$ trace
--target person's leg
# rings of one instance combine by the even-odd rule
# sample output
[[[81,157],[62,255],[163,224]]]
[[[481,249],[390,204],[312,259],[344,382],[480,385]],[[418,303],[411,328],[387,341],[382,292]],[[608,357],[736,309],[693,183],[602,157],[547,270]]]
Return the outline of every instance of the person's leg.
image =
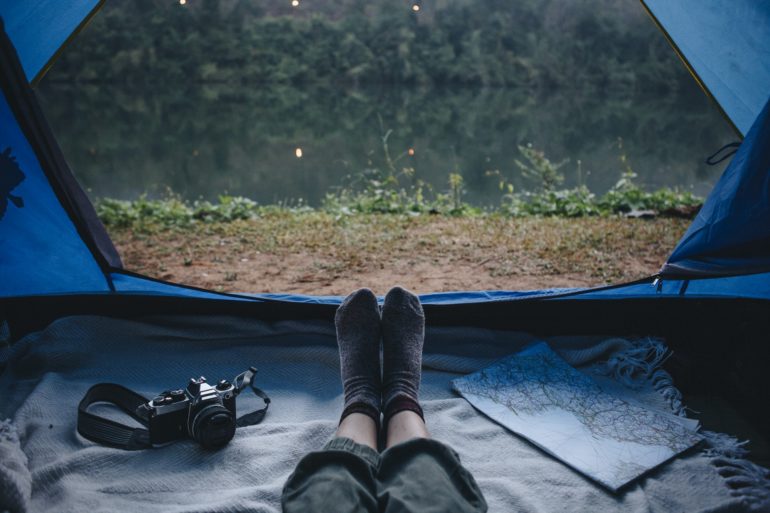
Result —
[[[482,493],[469,471],[463,467],[457,454],[449,446],[425,437],[413,436],[406,441],[389,447],[382,453],[377,475],[377,498],[380,513],[443,513],[447,512],[460,513],[478,513],[487,511],[487,505]]]
[[[345,404],[336,435],[321,451],[311,453],[303,457],[285,484],[281,500],[284,513],[303,512],[378,512],[376,474],[379,463],[377,449],[377,436],[380,413],[380,318],[376,298],[368,289],[361,289],[348,296],[338,310],[335,319],[340,355],[341,377],[345,398]]]
[[[376,297],[370,289],[360,289],[350,294],[339,307],[335,315],[335,322],[340,358],[341,379],[344,393],[344,407],[340,421],[352,413],[360,413],[370,417],[379,424],[381,400],[381,380],[380,357],[381,325],[379,308]]]
[[[358,444],[367,446],[376,451],[377,449],[377,423],[369,416],[359,413],[352,413],[341,420],[336,432],[335,437],[340,438],[346,438],[352,440]]]
[[[383,353],[382,406],[386,427],[390,419],[401,411],[412,411],[422,418],[423,413],[418,400],[418,395],[421,378],[421,369],[425,324],[424,313],[419,300],[415,295],[400,287],[395,287],[386,294],[382,310],[382,339]]]
[[[386,449],[383,453],[377,475],[378,487],[377,495],[380,511],[385,513],[418,512],[422,513],[441,512],[486,512],[487,504],[473,477],[462,465],[457,454],[447,446],[430,438],[424,421],[421,416],[412,411],[404,410],[392,416],[387,425]]]
[[[430,438],[424,420],[416,413],[409,410],[404,410],[394,415],[390,418],[386,428],[386,449],[414,438]]]
[[[281,498],[282,512],[287,513],[374,513],[379,511],[376,493],[377,487],[376,476],[380,461],[379,453],[370,446],[356,443],[353,439],[345,437],[334,437],[322,450],[309,453],[302,458],[284,486]],[[373,421],[368,417],[362,415],[367,423]]]
[[[405,512],[437,513],[442,512],[486,512],[487,504],[472,475],[461,465],[458,455],[448,446],[429,438],[418,396],[421,373],[422,352],[424,335],[424,315],[418,298],[404,289],[394,287],[386,297],[382,312],[383,348],[383,408],[385,416],[383,425],[386,430],[386,449],[383,453],[377,476],[378,484],[377,495],[380,511],[388,513]]]

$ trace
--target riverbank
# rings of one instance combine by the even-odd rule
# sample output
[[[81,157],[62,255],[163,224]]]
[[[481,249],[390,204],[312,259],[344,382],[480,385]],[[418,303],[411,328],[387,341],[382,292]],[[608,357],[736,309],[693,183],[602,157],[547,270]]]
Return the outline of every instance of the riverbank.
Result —
[[[332,212],[277,209],[254,218],[195,223],[149,230],[132,226],[107,225],[128,269],[175,282],[227,292],[282,292],[316,294],[343,294],[365,285],[381,294],[396,283],[421,293],[452,290],[523,289],[593,286],[636,279],[656,273],[689,224],[689,219],[674,218],[632,219],[620,217],[514,217],[498,215],[451,217],[438,215],[370,214],[340,215]]]

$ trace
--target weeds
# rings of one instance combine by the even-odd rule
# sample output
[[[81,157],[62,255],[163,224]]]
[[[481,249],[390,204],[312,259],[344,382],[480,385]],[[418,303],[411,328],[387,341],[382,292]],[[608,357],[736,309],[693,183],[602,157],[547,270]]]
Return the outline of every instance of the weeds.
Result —
[[[483,215],[501,215],[511,217],[558,217],[573,218],[595,216],[606,217],[639,213],[656,216],[692,217],[702,203],[702,199],[689,192],[663,188],[653,192],[644,191],[635,181],[636,176],[623,149],[622,140],[618,141],[621,176],[615,185],[603,196],[596,196],[583,184],[570,189],[556,189],[566,179],[561,170],[569,161],[554,163],[542,152],[529,145],[518,147],[526,161],[514,161],[522,174],[537,184],[536,191],[517,192],[512,183],[498,170],[488,171],[486,175],[497,180],[501,194],[499,206],[483,209],[466,203],[463,175],[457,169],[449,173],[446,192],[436,192],[430,185],[415,177],[415,169],[411,167],[395,167],[404,154],[391,158],[387,140],[392,132],[386,131],[382,136],[385,167],[381,169],[374,167],[347,178],[344,184],[326,195],[320,208],[315,210],[300,201],[295,204],[259,205],[248,198],[226,195],[220,196],[217,202],[200,201],[188,202],[169,192],[165,198],[152,200],[143,195],[135,201],[103,199],[96,203],[98,215],[106,225],[143,232],[152,232],[162,228],[186,228],[198,223],[224,223],[253,220],[268,214],[280,213],[287,215],[317,211],[332,214],[339,220],[353,214],[403,214],[413,216],[425,214],[468,217]],[[579,162],[578,172],[583,175]]]
[[[97,214],[106,225],[121,228],[130,228],[142,232],[152,232],[159,228],[187,228],[196,223],[216,223],[255,219],[266,213],[274,210],[291,211],[300,211],[304,209],[302,202],[295,206],[280,205],[260,206],[251,199],[235,196],[221,195],[216,203],[205,201],[189,202],[169,192],[162,199],[148,199],[145,194],[133,201],[104,198],[96,202]]]
[[[557,164],[552,163],[546,156],[544,152],[533,148],[530,143],[526,146],[518,146],[519,151],[525,158],[527,162],[525,163],[519,160],[514,161],[516,165],[521,171],[523,176],[537,183],[543,192],[553,192],[564,180],[564,175],[558,170],[569,162],[568,158]]]

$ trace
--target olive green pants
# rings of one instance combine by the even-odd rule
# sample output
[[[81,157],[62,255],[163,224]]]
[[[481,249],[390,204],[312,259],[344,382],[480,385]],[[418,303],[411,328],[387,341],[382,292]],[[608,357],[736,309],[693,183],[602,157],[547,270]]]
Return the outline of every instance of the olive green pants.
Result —
[[[428,439],[413,439],[385,450],[381,455],[371,448],[345,438],[334,438],[320,451],[310,453],[302,458],[284,486],[282,497],[283,513],[301,513],[396,512],[444,513],[487,512],[487,504],[472,475],[461,465],[458,455],[449,447],[437,441]]]

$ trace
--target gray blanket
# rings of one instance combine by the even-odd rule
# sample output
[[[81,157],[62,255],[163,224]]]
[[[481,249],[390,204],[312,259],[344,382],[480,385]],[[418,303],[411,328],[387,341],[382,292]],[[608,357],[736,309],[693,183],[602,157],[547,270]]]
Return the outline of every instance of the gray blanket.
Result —
[[[239,318],[162,317],[132,321],[83,316],[62,319],[0,352],[2,400],[0,418],[12,419],[0,426],[0,511],[112,512],[116,511],[169,512],[278,512],[282,484],[303,454],[320,447],[333,435],[342,405],[338,361],[333,325],[326,323],[269,323]],[[450,391],[450,379],[476,370],[535,341],[532,337],[518,333],[456,328],[427,331],[422,392],[428,426],[434,437],[453,446],[478,482],[494,512],[604,511],[644,512],[765,510],[768,501],[764,470],[736,457],[735,445],[728,439],[727,449],[697,448],[675,459],[613,495],[481,415]],[[130,452],[102,447],[80,437],[76,432],[76,405],[90,384],[107,381],[120,383],[147,396],[164,389],[183,386],[191,376],[205,375],[211,380],[232,377],[252,364],[260,368],[256,381],[274,399],[264,424],[240,429],[228,447],[211,453],[186,440],[161,449]],[[561,338],[547,342],[569,362],[600,379],[625,381],[635,398],[657,408],[680,410],[679,397],[664,373],[655,370],[660,355],[622,340],[603,341],[590,338]],[[244,413],[262,406],[257,398],[245,393],[239,397],[238,410]]]

